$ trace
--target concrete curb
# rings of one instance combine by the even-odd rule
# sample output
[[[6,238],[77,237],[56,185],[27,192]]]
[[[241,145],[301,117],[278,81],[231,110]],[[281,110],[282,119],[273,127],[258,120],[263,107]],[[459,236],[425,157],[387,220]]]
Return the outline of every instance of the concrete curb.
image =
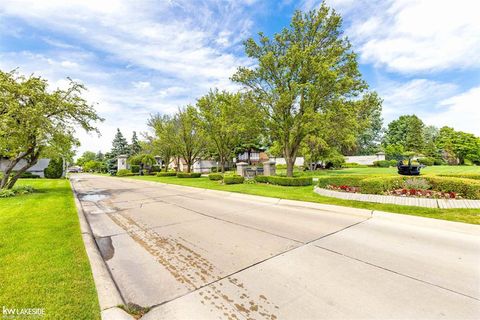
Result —
[[[78,198],[78,195],[72,182],[70,179],[70,184],[74,197],[74,201],[76,206],[83,240],[91,268],[98,296],[102,320],[132,320],[136,319],[117,306],[122,305],[126,305],[118,289],[113,280],[96,244],[92,231],[84,213],[83,208]]]

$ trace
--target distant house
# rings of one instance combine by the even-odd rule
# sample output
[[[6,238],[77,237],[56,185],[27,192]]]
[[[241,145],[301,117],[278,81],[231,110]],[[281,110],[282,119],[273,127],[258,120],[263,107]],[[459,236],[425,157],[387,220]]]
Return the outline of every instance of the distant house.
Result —
[[[26,171],[44,178],[44,170],[48,165],[50,161],[50,159],[39,159],[37,163]],[[0,158],[0,171],[4,171],[7,166],[8,166],[10,162],[8,159],[4,158]],[[19,170],[26,164],[26,160],[22,160],[14,167],[14,171]]]

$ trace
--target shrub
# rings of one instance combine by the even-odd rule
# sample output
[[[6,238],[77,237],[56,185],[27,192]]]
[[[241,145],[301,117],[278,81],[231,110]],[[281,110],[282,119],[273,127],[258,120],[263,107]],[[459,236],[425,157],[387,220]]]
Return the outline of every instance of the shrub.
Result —
[[[395,166],[396,164],[396,160],[378,160],[380,161],[375,161],[373,162],[373,166],[378,167],[382,167],[387,168],[391,166]]]
[[[223,179],[224,184],[228,184],[226,185],[233,184],[242,184],[244,181],[244,177],[243,177],[239,175],[235,175],[231,176],[224,176]]]
[[[155,173],[159,172],[161,171],[161,167],[157,165],[153,165],[151,168],[150,172]]]
[[[44,175],[46,178],[55,179],[61,178],[63,173],[63,161],[60,159],[51,159],[48,166],[44,170]]]
[[[208,175],[209,180],[216,181],[222,180],[223,179],[223,175],[219,173],[212,173]]]
[[[270,176],[266,177],[268,178],[268,183],[284,186],[305,186],[312,185],[313,181],[312,177],[292,177]]]
[[[422,164],[426,166],[433,166],[435,162],[435,159],[430,157],[421,157],[423,158],[418,158],[418,162],[421,164]]]
[[[130,171],[131,170],[125,169],[120,169],[122,170],[118,170],[118,172],[116,174],[117,176],[122,177],[127,176],[131,176],[135,174]]]
[[[287,167],[287,165],[285,164],[276,164],[276,169],[286,169]]]
[[[405,179],[405,177],[397,176],[378,176],[376,177],[368,178],[361,180],[359,185],[361,193],[374,194],[383,194],[385,191],[397,189],[402,187]]]
[[[15,196],[15,192],[13,190],[7,189],[3,189],[5,190],[0,190],[0,198],[5,198]]]
[[[179,178],[199,178],[201,175],[201,173],[189,173],[179,172],[175,175]]]
[[[427,190],[431,188],[431,186],[425,178],[406,178],[403,183],[402,187],[406,189],[425,190]]]
[[[365,165],[352,162],[350,163],[346,163],[342,164],[342,168],[365,168],[369,166]]]
[[[396,167],[398,162],[397,160],[389,160],[390,162],[390,166],[392,167]]]
[[[256,182],[263,183],[268,183],[268,178],[269,178],[268,176],[258,175],[256,176],[254,177],[256,178],[254,178]]]
[[[358,187],[360,186],[360,182],[366,178],[372,178],[372,175],[340,175],[338,176],[320,176],[318,179],[318,186],[322,188],[324,188],[328,186],[329,185],[338,186],[345,185],[353,187]]]
[[[166,177],[175,176],[178,174],[175,172],[157,172],[156,175],[158,177]]]
[[[139,173],[140,170],[140,166],[138,165],[131,165],[131,172],[134,173]]]
[[[480,199],[480,181],[469,179],[460,178],[452,177],[428,176],[426,178],[431,185],[433,190],[445,192],[454,192],[460,195],[465,198],[472,199]]]
[[[434,165],[444,165],[447,163],[442,159],[436,159],[438,158],[434,159]]]
[[[464,174],[458,173],[460,174],[438,174],[438,176],[445,177],[463,178],[467,179],[480,180],[480,174],[472,173],[462,173]]]
[[[30,178],[28,179],[40,178],[40,176],[32,173],[30,172],[25,172],[20,175],[20,178]]]

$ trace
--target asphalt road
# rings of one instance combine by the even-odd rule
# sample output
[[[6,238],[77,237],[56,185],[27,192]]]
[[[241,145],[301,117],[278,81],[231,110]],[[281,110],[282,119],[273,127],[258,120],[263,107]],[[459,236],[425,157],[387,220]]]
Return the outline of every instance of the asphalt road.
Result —
[[[390,214],[372,215],[367,211],[329,207],[310,208],[274,199],[133,180],[81,174],[72,176],[72,181],[103,257],[125,301],[152,308],[142,319],[458,319],[480,319],[480,227],[430,219]]]

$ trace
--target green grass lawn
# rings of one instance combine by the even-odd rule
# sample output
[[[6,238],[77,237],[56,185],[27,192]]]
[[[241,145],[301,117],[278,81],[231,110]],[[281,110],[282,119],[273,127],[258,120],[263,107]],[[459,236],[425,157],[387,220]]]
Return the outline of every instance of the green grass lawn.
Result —
[[[153,181],[172,184],[211,189],[228,191],[256,195],[286,199],[297,200],[352,207],[391,212],[446,220],[476,224],[480,224],[480,209],[449,209],[427,208],[408,206],[404,206],[389,204],[384,204],[346,200],[323,196],[313,193],[313,186],[295,187],[287,187],[274,185],[258,184],[247,184],[223,185],[218,181],[212,181],[205,177],[195,178],[162,177],[150,176],[134,176],[128,178],[135,179]],[[350,169],[342,170],[327,170],[335,173]],[[365,174],[360,171],[357,171],[358,174]],[[365,168],[367,170],[378,168]],[[389,169],[382,169],[386,171],[392,171]]]
[[[100,311],[95,287],[80,231],[77,213],[69,183],[65,180],[23,179],[17,185],[30,185],[36,189],[36,193],[0,199],[0,305],[11,308],[44,308],[46,315],[40,319],[100,319]]]

